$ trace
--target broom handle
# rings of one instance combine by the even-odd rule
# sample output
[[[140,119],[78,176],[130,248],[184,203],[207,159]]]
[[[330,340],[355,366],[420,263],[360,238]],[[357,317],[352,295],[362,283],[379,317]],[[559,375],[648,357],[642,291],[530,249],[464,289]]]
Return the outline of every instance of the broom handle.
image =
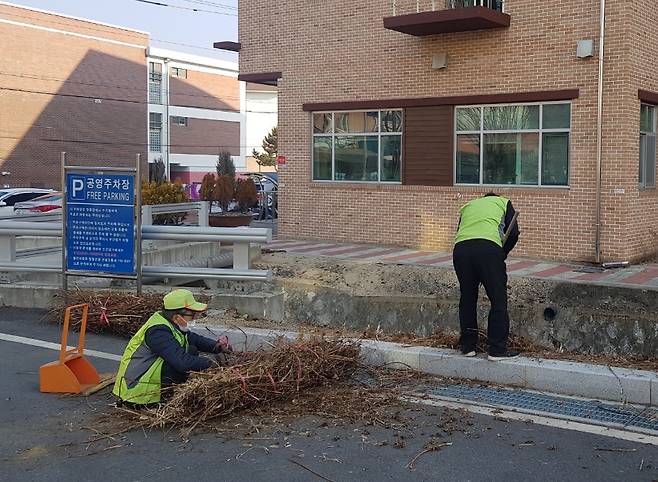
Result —
[[[504,246],[508,239],[511,233],[511,232],[517,221],[518,215],[519,217],[519,213],[517,210],[514,214],[509,226],[503,236],[502,241],[503,246]]]

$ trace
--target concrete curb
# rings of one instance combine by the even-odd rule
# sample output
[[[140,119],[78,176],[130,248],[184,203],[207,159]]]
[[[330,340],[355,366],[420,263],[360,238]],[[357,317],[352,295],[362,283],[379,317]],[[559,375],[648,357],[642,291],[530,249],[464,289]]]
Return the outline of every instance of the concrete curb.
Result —
[[[566,361],[522,357],[512,360],[497,362],[490,362],[482,356],[471,358],[465,357],[455,350],[416,346],[370,340],[360,340],[363,360],[369,365],[408,368],[435,375],[454,378],[460,378],[506,385],[510,385],[558,394],[618,402],[658,406],[658,373],[647,371],[604,366]],[[280,336],[291,341],[300,336],[298,332],[269,329],[247,328],[240,330],[234,326],[210,325],[195,327],[195,331],[208,337],[208,329],[218,336],[224,334],[229,336],[234,349],[240,351],[266,348]]]

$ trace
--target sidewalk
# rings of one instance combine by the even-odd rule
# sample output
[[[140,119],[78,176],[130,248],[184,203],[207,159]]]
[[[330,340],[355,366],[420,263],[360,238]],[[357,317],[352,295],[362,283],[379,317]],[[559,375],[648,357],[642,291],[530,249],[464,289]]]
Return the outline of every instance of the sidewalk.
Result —
[[[507,385],[556,394],[612,401],[624,404],[637,404],[645,406],[658,406],[658,373],[649,371],[562,360],[524,357],[497,362],[489,362],[485,356],[465,357],[455,350],[366,339],[352,339],[360,344],[363,360],[367,365],[416,370],[420,372],[457,380],[464,379],[500,385]],[[204,324],[193,329],[203,335],[207,328],[211,333],[229,336],[236,351],[250,351],[266,349],[280,337],[291,342],[299,338],[300,332],[285,326],[278,328],[257,328],[246,326],[238,328],[232,325],[216,324],[207,319]],[[658,434],[658,411],[652,408],[650,428]]]
[[[507,262],[509,276],[608,286],[658,290],[658,264],[641,264],[622,268],[603,270],[597,267],[583,264],[542,261],[510,257]],[[318,257],[331,257],[361,263],[401,264],[452,269],[452,254],[447,252],[423,251],[400,247],[381,246],[369,244],[354,244],[313,241],[303,241],[287,239],[276,239],[264,247],[276,251],[282,250],[299,256]]]

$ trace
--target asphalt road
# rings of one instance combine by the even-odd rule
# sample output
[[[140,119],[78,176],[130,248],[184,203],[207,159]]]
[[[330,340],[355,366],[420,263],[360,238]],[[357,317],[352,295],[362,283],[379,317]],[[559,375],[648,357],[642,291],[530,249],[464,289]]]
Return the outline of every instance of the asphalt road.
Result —
[[[333,421],[314,416],[279,423],[246,437],[234,438],[211,433],[194,434],[186,443],[173,431],[136,431],[91,443],[80,443],[95,437],[94,429],[103,431],[102,413],[115,413],[109,389],[88,398],[42,394],[38,390],[38,367],[57,358],[57,351],[0,340],[0,481],[88,481],[92,480],[149,481],[213,480],[286,481],[444,480],[449,481],[583,481],[647,481],[658,480],[658,448],[606,437],[436,408],[412,410],[406,414],[414,423],[399,431],[360,425],[335,425]],[[37,322],[42,313],[2,309],[0,313],[0,332],[49,341],[59,341],[58,328]],[[86,347],[120,355],[125,342],[111,337],[90,336]],[[407,466],[433,438],[446,446],[418,457],[412,471]],[[91,358],[100,373],[116,369],[116,361]],[[255,422],[247,413],[233,422],[243,428]],[[445,431],[445,420],[451,420],[455,431]]]

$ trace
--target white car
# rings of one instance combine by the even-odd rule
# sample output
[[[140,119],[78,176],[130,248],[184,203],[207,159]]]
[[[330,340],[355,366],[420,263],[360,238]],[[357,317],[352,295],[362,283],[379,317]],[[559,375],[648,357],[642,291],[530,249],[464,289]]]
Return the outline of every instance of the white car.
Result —
[[[0,216],[10,216],[14,214],[14,205],[19,202],[29,201],[46,194],[54,193],[54,191],[49,189],[27,188],[8,188],[6,189],[0,189]]]

